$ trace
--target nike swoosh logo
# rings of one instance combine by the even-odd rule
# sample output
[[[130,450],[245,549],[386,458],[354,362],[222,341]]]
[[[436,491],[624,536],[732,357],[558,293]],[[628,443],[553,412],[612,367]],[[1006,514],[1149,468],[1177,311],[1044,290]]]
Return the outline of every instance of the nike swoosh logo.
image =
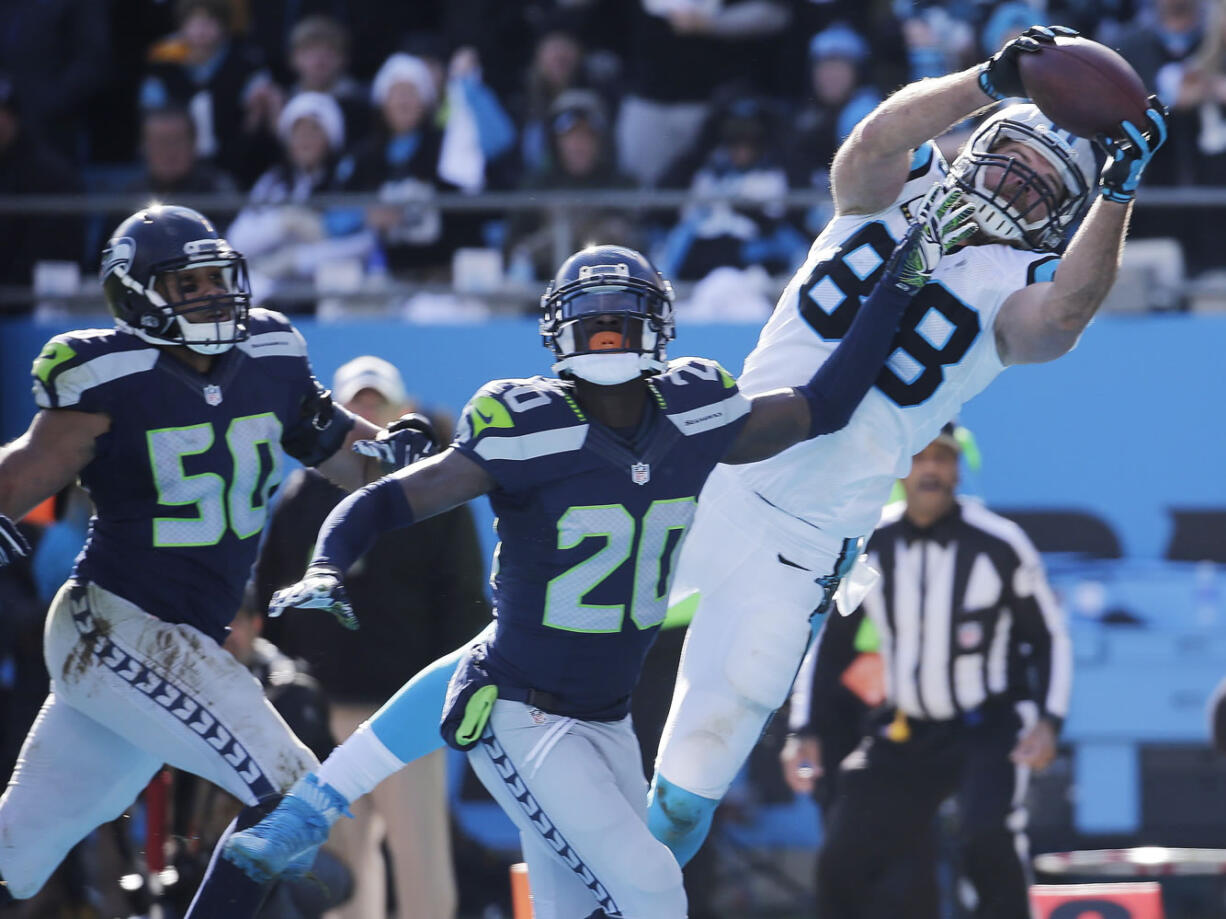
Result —
[[[777,558],[779,562],[787,566],[801,570],[807,571],[811,570],[791,561],[780,554],[777,554]]]

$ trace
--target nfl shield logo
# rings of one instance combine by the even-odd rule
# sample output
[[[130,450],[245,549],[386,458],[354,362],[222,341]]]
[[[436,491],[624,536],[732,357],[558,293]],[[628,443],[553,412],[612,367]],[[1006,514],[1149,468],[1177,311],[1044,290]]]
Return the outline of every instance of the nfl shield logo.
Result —
[[[203,387],[203,392],[206,403],[211,406],[218,406],[222,401],[222,392],[219,386],[213,384],[209,384]]]
[[[632,482],[637,485],[644,485],[648,483],[650,479],[650,466],[645,463],[635,463],[630,466],[630,471]]]

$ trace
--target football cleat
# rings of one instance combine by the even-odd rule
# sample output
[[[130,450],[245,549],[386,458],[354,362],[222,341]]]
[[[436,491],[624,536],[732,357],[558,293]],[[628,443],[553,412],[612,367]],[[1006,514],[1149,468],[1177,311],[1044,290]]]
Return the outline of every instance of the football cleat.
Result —
[[[330,785],[320,783],[312,772],[298,781],[271,814],[253,826],[233,834],[223,847],[222,857],[239,867],[252,880],[261,883],[280,877],[302,877],[312,868],[318,848],[327,840],[331,825],[342,815],[353,817],[348,808],[348,801]]]

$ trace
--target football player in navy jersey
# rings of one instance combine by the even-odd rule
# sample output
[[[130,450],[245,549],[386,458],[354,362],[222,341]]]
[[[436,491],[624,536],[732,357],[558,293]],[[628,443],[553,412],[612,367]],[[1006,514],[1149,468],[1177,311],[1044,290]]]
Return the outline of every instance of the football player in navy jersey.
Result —
[[[245,259],[221,238],[207,218],[187,208],[156,204],[120,223],[103,253],[100,279],[116,328],[74,331],[53,337],[33,363],[34,397],[40,409],[26,433],[0,451],[0,566],[30,550],[11,522],[79,476],[96,506],[87,543],[48,612],[44,649],[52,690],[32,727],[0,805],[0,902],[34,896],[70,848],[97,826],[121,815],[164,762],[201,776],[230,792],[249,808],[241,819],[254,823],[258,803],[282,792],[317,762],[285,725],[245,669],[221,646],[253,562],[272,495],[282,477],[284,453],[315,467],[344,487],[355,488],[388,470],[382,461],[426,449],[423,432],[405,432],[362,447],[375,458],[355,454],[354,443],[383,433],[334,404],[312,375],[303,339],[280,314],[250,308]],[[196,915],[218,915],[245,907],[245,881],[225,885],[224,903],[202,907]]]
[[[899,317],[945,249],[970,236],[969,207],[955,190],[932,194],[831,361],[806,384],[746,399],[719,364],[695,357],[669,361],[664,350],[673,335],[672,287],[640,253],[613,245],[584,249],[565,261],[543,299],[542,334],[557,359],[557,375],[486,383],[469,402],[449,450],[349,496],[328,516],[304,579],[274,596],[270,614],[297,607],[320,607],[350,617],[342,575],[382,531],[409,524],[485,494],[496,512],[499,541],[492,581],[497,619],[461,656],[448,689],[442,731],[449,744],[468,751],[475,772],[520,828],[538,919],[576,919],[602,909],[607,916],[682,917],[686,909],[679,866],[645,826],[647,788],[628,714],[630,695],[665,612],[672,569],[706,477],[717,463],[749,463],[845,425],[886,359]],[[422,718],[408,709],[410,697],[437,724],[439,685],[427,671],[417,678],[437,688],[414,693],[412,682],[313,773],[296,784],[272,818],[232,838],[223,855],[261,879],[286,867],[286,860],[318,844],[349,803],[421,750]]]

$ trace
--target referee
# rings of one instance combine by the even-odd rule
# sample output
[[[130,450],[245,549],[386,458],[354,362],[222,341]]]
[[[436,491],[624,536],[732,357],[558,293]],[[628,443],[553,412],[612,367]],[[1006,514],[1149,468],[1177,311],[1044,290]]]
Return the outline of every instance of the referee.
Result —
[[[889,506],[869,543],[870,561],[883,577],[851,616],[829,615],[816,646],[816,665],[798,680],[793,722],[801,721],[798,740],[811,753],[790,763],[793,772],[808,776],[820,771],[821,757],[812,738],[830,730],[837,717],[837,700],[831,689],[848,666],[863,656],[865,616],[878,636],[887,703],[868,717],[866,737],[841,763],[836,792],[826,818],[826,840],[818,861],[818,906],[822,919],[935,919],[939,914],[933,820],[943,800],[956,795],[960,820],[958,837],[962,873],[978,895],[974,915],[983,919],[1027,919],[1028,852],[1024,799],[1031,769],[1044,769],[1052,760],[1071,687],[1071,648],[1063,617],[1046,582],[1038,554],[1019,527],[973,501],[956,497],[961,449],[952,423],[916,458],[903,484],[907,500]]]

